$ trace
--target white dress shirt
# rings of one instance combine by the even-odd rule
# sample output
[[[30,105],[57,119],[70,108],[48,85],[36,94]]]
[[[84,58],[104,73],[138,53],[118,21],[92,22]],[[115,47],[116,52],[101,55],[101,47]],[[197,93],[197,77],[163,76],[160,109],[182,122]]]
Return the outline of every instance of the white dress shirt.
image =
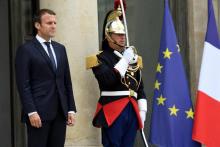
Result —
[[[49,57],[49,55],[48,50],[46,44],[43,42],[50,42],[50,46],[52,53],[53,54],[56,66],[57,69],[57,61],[55,52],[53,47],[51,43],[51,39],[48,41],[47,41],[38,35],[36,35],[36,38],[40,43],[43,47]]]

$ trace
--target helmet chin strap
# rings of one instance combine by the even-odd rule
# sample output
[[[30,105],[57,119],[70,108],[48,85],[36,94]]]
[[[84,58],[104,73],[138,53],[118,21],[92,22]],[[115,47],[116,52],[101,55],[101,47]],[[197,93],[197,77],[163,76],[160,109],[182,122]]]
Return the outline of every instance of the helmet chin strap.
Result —
[[[120,48],[124,48],[126,47],[119,44],[114,40],[107,34],[106,33],[107,40],[108,40],[112,43]]]

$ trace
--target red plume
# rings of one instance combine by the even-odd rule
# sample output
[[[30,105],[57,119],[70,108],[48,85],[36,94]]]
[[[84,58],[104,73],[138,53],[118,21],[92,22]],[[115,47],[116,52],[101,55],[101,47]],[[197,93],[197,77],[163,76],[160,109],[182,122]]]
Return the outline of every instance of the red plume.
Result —
[[[120,4],[120,0],[114,0],[114,9],[116,10]],[[126,4],[125,0],[123,0],[124,11],[126,11]],[[120,5],[120,7],[121,7],[121,6]]]

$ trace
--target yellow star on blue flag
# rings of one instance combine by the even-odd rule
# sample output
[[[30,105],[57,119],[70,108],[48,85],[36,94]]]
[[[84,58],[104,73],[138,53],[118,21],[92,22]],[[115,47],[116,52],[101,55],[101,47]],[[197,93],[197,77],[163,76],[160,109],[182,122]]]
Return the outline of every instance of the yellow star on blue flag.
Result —
[[[149,141],[154,144],[158,147],[200,147],[200,144],[192,140],[192,136],[193,112],[189,89],[180,52],[180,49],[178,44],[174,27],[170,13],[169,9],[168,0],[165,0],[165,5],[163,22],[159,54],[158,63],[156,70],[156,78],[154,88],[153,105],[152,109],[151,125],[150,136]]]

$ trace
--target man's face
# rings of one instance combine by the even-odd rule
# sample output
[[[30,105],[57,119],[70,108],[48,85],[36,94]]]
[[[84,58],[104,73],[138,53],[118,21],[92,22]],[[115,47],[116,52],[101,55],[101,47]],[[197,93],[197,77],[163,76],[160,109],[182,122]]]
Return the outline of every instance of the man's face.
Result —
[[[111,38],[115,41],[116,41],[117,44],[123,46],[125,46],[125,34],[116,34],[112,33],[111,36]]]
[[[56,17],[55,15],[51,15],[47,13],[46,13],[42,15],[41,18],[41,23],[35,23],[35,27],[36,27],[38,31],[38,35],[45,39],[45,40],[49,40],[50,38],[55,36],[56,28]]]

